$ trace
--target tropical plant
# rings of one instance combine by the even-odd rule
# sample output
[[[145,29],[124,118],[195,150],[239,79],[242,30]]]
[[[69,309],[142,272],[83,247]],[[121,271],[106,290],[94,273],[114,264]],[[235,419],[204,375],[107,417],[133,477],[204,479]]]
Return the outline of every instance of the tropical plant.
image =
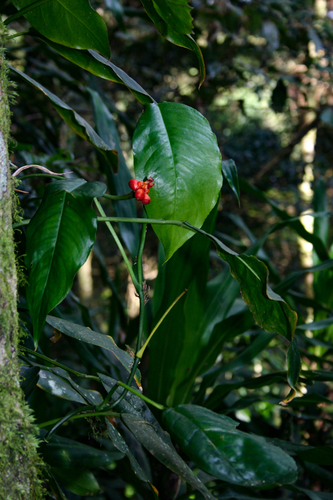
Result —
[[[20,359],[23,391],[36,417],[40,433],[39,453],[45,463],[42,467],[48,498],[165,498],[238,498],[328,498],[332,475],[327,467],[333,464],[332,446],[315,444],[311,436],[320,423],[324,435],[331,437],[330,405],[332,300],[322,293],[321,284],[330,280],[333,261],[330,257],[325,186],[318,184],[314,234],[305,229],[299,215],[291,216],[262,192],[238,176],[234,160],[222,160],[215,134],[206,118],[194,108],[178,102],[160,102],[111,61],[107,28],[102,16],[85,0],[11,0],[18,13],[6,2],[4,25],[16,29],[3,34],[7,63],[18,94],[13,120],[15,142],[10,143],[11,172],[18,185],[22,213],[14,222],[19,267],[23,267],[18,308],[21,332]],[[232,219],[250,235],[250,244],[244,249],[243,243],[215,230],[220,213],[223,178],[240,202],[240,189],[267,204],[280,220],[257,238],[240,218]],[[205,78],[205,64],[200,48],[192,36],[193,22],[188,1],[141,0],[147,14],[165,40],[194,52],[198,61],[200,86]],[[263,247],[268,236],[286,227],[313,245],[316,260],[313,267],[291,272],[281,280]],[[99,278],[105,288],[103,310],[107,320],[105,329],[72,290],[75,276],[92,252],[99,267]],[[136,124],[109,99],[109,88],[101,83],[123,85],[145,109]],[[144,271],[147,225],[156,233],[147,232],[152,249],[158,244],[158,269],[152,296]],[[139,316],[129,320],[123,290],[129,276],[139,303]],[[118,130],[125,126],[132,132],[134,174],[127,165]],[[315,273],[315,297],[300,293],[297,280],[307,273]],[[114,280],[107,271],[110,247],[117,263]],[[104,3],[121,21],[121,5],[116,1]],[[315,310],[314,322],[308,323],[305,306]],[[301,435],[287,429],[296,421]],[[23,35],[20,31],[28,21],[30,28]],[[239,254],[227,245],[245,250]],[[8,499],[8,484],[2,488]],[[14,25],[22,15],[26,21]],[[319,480],[321,491],[313,491]],[[21,37],[19,49],[14,42]]]

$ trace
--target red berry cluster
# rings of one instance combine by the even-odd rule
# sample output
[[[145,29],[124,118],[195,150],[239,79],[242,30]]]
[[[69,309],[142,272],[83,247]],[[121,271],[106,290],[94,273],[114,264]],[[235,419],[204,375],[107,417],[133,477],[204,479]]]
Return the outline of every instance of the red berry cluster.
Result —
[[[129,182],[129,186],[134,192],[134,197],[145,205],[149,204],[151,200],[148,194],[150,187],[151,189],[154,185],[153,178],[149,176],[148,180],[144,181],[139,181],[135,179],[131,179]]]

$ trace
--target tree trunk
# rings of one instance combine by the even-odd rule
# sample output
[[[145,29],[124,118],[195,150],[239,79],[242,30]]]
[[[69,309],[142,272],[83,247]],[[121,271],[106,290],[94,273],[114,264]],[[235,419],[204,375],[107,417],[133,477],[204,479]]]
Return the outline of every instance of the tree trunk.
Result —
[[[5,29],[0,20],[0,472],[0,500],[40,500],[43,496],[43,490],[38,470],[41,460],[37,453],[38,442],[36,438],[37,429],[30,411],[24,400],[24,396],[20,388],[19,366],[17,357],[19,332],[17,306],[17,279],[12,224],[12,212],[14,199],[13,184],[10,174],[7,143],[10,125],[10,118],[7,75],[4,53],[4,48],[6,37]]]

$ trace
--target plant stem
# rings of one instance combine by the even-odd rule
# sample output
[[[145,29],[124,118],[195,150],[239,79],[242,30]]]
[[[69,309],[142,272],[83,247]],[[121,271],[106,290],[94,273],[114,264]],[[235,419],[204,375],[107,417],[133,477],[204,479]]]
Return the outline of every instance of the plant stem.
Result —
[[[49,2],[51,0],[38,0],[33,3],[23,8],[19,11],[5,20],[3,24],[6,26],[13,21],[22,16],[28,13],[38,7],[44,5],[44,4]]]
[[[105,194],[101,197],[104,198],[109,199],[117,201],[118,200],[123,200],[132,199],[134,194],[134,192],[132,191],[123,195],[117,195]]]
[[[120,251],[132,280],[135,287],[138,292],[139,284],[139,283],[135,275],[132,267],[128,259],[125,251],[121,242],[112,226],[108,220],[105,220],[107,226],[117,245]],[[102,215],[103,220],[109,218],[107,218],[103,209],[97,198],[94,198],[94,201],[99,211]]]
[[[144,352],[146,348],[152,337],[165,318],[180,299],[187,291],[187,289],[185,289],[175,300],[170,306],[160,319],[153,329],[148,338],[140,350],[136,352],[136,357],[141,359]]]
[[[150,404],[160,410],[164,410],[165,408],[164,406],[150,399],[142,394],[138,391],[131,387],[119,381],[118,380],[118,385],[127,389],[127,391],[131,392],[142,399],[146,402]]]
[[[44,439],[47,443],[50,439],[52,435],[57,429],[59,427],[68,420],[72,418],[75,415],[79,413],[86,412],[90,410],[95,410],[95,406],[93,405],[88,405],[83,408],[82,407],[78,408],[69,414],[59,420],[46,435]]]
[[[140,218],[113,217],[97,217],[97,222],[122,222],[147,224],[166,225],[173,225],[178,226],[191,231],[196,232],[195,230],[187,225],[185,221],[166,220],[162,219]]]
[[[100,382],[100,378],[92,375],[83,374],[67,367],[64,365],[41,354],[37,352],[23,346],[21,346],[21,350],[22,349],[26,352],[36,357],[44,360],[48,362],[65,370],[66,371],[75,375],[82,378],[93,380]],[[50,367],[45,367],[46,369]]]
[[[73,416],[69,419],[67,420],[73,420],[77,419],[90,417],[93,416],[93,417],[98,416],[105,416],[120,417],[121,415],[120,413],[112,412],[111,413],[108,409],[107,411],[103,411],[89,412],[88,414],[84,413],[81,413]],[[38,425],[39,428],[42,428],[50,426],[55,424],[61,420],[61,418],[57,418],[49,421],[44,422]]]

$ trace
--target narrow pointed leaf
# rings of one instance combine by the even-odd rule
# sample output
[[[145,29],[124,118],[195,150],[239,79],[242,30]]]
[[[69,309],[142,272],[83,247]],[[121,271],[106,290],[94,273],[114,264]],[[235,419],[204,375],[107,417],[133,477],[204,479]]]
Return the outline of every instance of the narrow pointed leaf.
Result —
[[[47,316],[46,321],[49,325],[64,334],[79,341],[98,346],[111,352],[114,357],[122,364],[128,373],[130,372],[133,364],[133,358],[125,351],[124,351],[117,346],[112,337],[93,331],[90,329],[74,323],[58,318],[51,316]],[[139,384],[140,380],[140,372],[137,370],[136,378]]]
[[[296,389],[296,385],[298,381],[301,370],[301,365],[302,365],[300,353],[297,342],[296,337],[294,337],[288,349],[287,354],[287,368],[288,366],[287,377],[288,383],[291,389],[288,395],[281,404],[286,404],[290,402],[295,397],[297,392]]]
[[[49,443],[42,443],[40,447],[40,452],[43,458],[48,465],[58,467],[65,469],[80,468],[90,469],[91,468],[104,468],[108,469],[114,462],[116,460],[123,458],[124,454],[115,449],[113,452],[100,450],[83,444],[77,441],[61,437],[54,435]]]
[[[28,12],[25,16],[32,26],[38,30],[43,35],[52,41],[72,48],[81,49],[95,49],[109,59],[110,51],[106,26],[103,20],[96,11],[93,10],[88,0],[52,0],[41,5]],[[11,0],[15,7],[19,10],[35,2],[35,0]]]
[[[225,415],[219,415],[203,407],[192,405],[180,405],[175,408],[170,408],[163,413],[163,419],[169,430],[181,448],[195,464],[206,472],[221,480],[243,486],[264,486],[276,484],[288,484],[294,482],[297,477],[297,466],[293,459],[278,447],[269,444],[264,438],[239,431],[235,428],[240,425]]]
[[[213,500],[214,498],[179,455],[173,446],[170,439],[168,444],[157,434],[149,422],[145,421],[142,417],[131,414],[122,413],[121,417],[123,421],[144,447],[158,460],[164,465],[178,475],[185,481],[201,492],[205,499],[209,500]]]
[[[206,500],[213,500],[214,498],[205,487],[175,450],[169,435],[162,428],[144,401],[134,394],[127,393],[126,397],[115,407],[116,411],[120,411],[122,420],[141,444],[157,459],[163,464],[178,475],[185,481],[202,493]],[[118,381],[102,374],[98,374],[106,390],[109,391]],[[111,398],[113,400],[117,399],[124,390],[119,387]],[[117,448],[121,451],[123,449]]]
[[[240,205],[240,200],[239,183],[237,169],[234,161],[230,159],[228,160],[223,160],[222,163],[222,171],[229,185],[235,194]]]
[[[167,23],[165,21],[156,10],[153,0],[141,0],[141,4],[142,3],[148,15],[154,23],[157,29],[161,34],[164,37],[169,41],[174,44],[188,49],[194,52],[198,59],[200,71],[200,86],[201,86],[205,78],[206,73],[204,61],[201,51],[199,47],[193,38],[188,34],[181,34],[176,31]]]
[[[216,204],[222,184],[221,157],[216,138],[212,131],[208,122],[200,113],[190,107],[175,103],[166,102],[159,105],[151,104],[146,110],[139,121],[134,134],[133,142],[134,162],[136,176],[139,180],[150,176],[154,178],[155,186],[150,190],[151,202],[146,208],[149,217],[156,218],[179,220],[187,220],[198,227],[202,226],[206,218]],[[165,250],[165,257],[167,261],[194,233],[175,226],[152,226],[161,241]]]
[[[241,286],[241,293],[244,300],[248,305],[255,320],[259,326],[268,332],[272,333],[276,332],[282,335],[291,341],[294,335],[297,321],[297,315],[281,297],[272,291],[268,285],[268,270],[264,263],[259,260],[255,257],[244,254],[240,255],[230,249],[215,237],[199,229],[195,229],[199,232],[209,237],[215,244],[217,248],[219,256],[229,264],[231,273]],[[185,223],[190,227],[190,224]]]
[[[193,27],[193,23],[192,18],[190,13],[191,9],[189,5],[189,0],[153,0],[153,3],[156,10],[161,17],[167,24],[170,27],[178,33],[183,34],[188,34],[192,32]]]
[[[141,481],[148,482],[148,479],[144,471],[139,464],[131,451],[123,438],[116,428],[112,424],[108,419],[104,419],[106,420],[108,434],[113,445],[123,454],[127,456],[131,465],[133,471],[136,475]]]
[[[105,191],[105,184],[97,182],[86,183],[82,180],[53,181],[46,189],[41,205],[29,224],[27,231],[27,245],[26,264],[29,271],[29,284],[27,288],[27,301],[33,324],[34,343],[37,345],[47,314],[64,299],[71,288],[76,273],[86,260],[94,243],[97,226],[97,219],[96,214],[91,205],[93,197],[102,195]]]
[[[45,87],[27,75],[12,67],[11,70],[39,90],[43,92],[45,96],[49,99],[56,110],[65,122],[82,138],[88,142],[102,153],[114,172],[117,172],[118,168],[118,152],[107,145],[89,124],[81,116],[54,94],[46,89]]]

